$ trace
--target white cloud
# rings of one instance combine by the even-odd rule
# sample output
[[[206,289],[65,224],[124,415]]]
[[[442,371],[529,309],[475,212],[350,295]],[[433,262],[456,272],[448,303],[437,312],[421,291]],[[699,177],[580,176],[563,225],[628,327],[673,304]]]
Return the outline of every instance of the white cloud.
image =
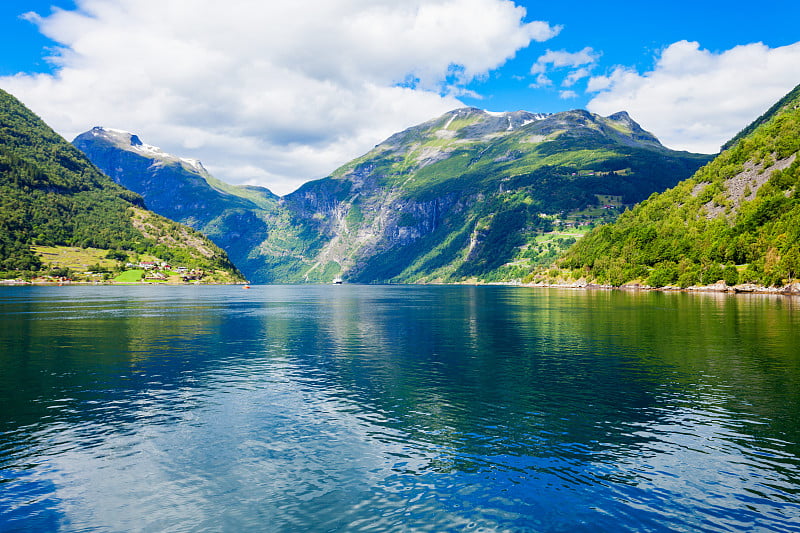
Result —
[[[566,87],[570,87],[582,79],[586,78],[590,76],[590,69],[586,68],[580,68],[568,74],[562,82],[562,86]]]
[[[760,43],[739,46],[719,53],[702,50],[697,42],[679,41],[666,48],[661,54],[653,71],[642,74],[623,67],[616,68],[610,75],[594,77],[589,80],[588,91],[599,93],[587,105],[589,110],[604,115],[624,110],[659,138],[664,144],[673,148],[706,153],[712,153],[800,82],[800,42],[779,48],[770,48]]]
[[[552,86],[553,82],[543,73],[538,75],[535,82],[529,85],[530,88],[540,88]]]
[[[287,193],[305,180],[323,176],[396,131],[460,106],[465,84],[497,68],[532,41],[545,41],[561,30],[544,22],[524,22],[526,11],[509,0],[309,0],[302,2],[253,2],[249,0],[77,0],[80,11],[57,11],[46,17],[27,15],[45,35],[62,45],[55,74],[20,75],[0,78],[0,85],[19,98],[68,139],[98,124],[138,132],[143,139],[177,155],[198,158],[221,179],[265,185],[280,193]]]
[[[559,51],[555,51],[547,50],[545,54],[539,57],[532,67],[530,72],[533,74],[543,73],[548,71],[548,65],[554,68],[575,67],[594,64],[597,60],[599,56],[591,47],[586,47],[578,52],[571,53],[563,50]]]
[[[572,87],[579,81],[589,77],[601,54],[596,52],[590,47],[586,47],[577,52],[568,52],[564,50],[557,51],[547,50],[545,54],[541,55],[532,66],[530,70],[531,74],[537,76],[536,81],[528,86],[531,88],[536,89],[554,86],[553,76],[561,76],[561,87],[568,88]],[[579,95],[573,90],[561,90],[558,95],[562,99],[573,99]]]

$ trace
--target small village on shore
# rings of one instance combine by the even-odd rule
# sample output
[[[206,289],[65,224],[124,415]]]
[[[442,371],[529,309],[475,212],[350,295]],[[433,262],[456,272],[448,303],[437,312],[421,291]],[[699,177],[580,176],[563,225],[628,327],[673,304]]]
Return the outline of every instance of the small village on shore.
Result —
[[[183,284],[220,283],[221,281],[210,277],[208,272],[200,269],[193,269],[183,266],[174,266],[162,261],[141,261],[137,263],[126,263],[123,270],[116,272],[102,268],[94,269],[90,268],[84,271],[74,271],[68,268],[56,269],[28,279],[20,277],[13,279],[0,280],[0,285],[48,285],[89,284],[121,285],[142,284]]]

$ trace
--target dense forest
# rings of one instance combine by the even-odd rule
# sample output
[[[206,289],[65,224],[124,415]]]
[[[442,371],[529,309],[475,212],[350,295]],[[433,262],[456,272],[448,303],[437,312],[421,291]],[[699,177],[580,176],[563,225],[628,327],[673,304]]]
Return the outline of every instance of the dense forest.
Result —
[[[40,271],[43,267],[42,260],[31,249],[32,245],[57,245],[148,253],[167,260],[177,257],[197,268],[235,270],[223,252],[209,243],[214,250],[212,254],[197,253],[192,247],[172,240],[168,245],[154,233],[146,235],[136,227],[132,218],[135,211],[148,213],[148,218],[157,216],[144,210],[142,197],[118,185],[98,170],[80,151],[69,144],[10,94],[0,90],[0,277],[9,277],[22,273]],[[178,235],[189,230],[165,219],[157,221],[153,218],[148,227],[161,227],[161,233]],[[192,232],[193,238],[206,241],[201,235]]]
[[[582,276],[615,286],[638,280],[654,287],[705,285],[723,281],[729,285],[744,283],[778,286],[800,277],[800,160],[796,157],[800,147],[800,85],[726,145],[727,149],[688,180],[661,194],[655,194],[634,209],[621,215],[616,223],[598,228],[577,243],[560,261],[560,267],[573,270],[573,276]]]

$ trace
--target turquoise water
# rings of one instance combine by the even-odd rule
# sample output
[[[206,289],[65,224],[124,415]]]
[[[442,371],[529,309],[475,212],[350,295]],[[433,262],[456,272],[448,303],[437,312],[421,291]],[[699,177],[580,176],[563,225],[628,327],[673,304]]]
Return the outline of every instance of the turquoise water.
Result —
[[[13,287],[0,289],[0,531],[800,531],[800,300],[778,297],[543,290],[503,287],[341,286],[173,287]]]

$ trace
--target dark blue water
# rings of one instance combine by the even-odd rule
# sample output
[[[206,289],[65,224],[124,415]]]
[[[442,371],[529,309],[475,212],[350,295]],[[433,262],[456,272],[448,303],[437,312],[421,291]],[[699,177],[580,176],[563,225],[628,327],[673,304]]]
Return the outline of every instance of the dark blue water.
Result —
[[[0,291],[0,531],[777,531],[800,531],[800,301],[789,298],[545,290],[497,287],[387,287],[346,285],[286,287],[119,287],[5,288]]]

